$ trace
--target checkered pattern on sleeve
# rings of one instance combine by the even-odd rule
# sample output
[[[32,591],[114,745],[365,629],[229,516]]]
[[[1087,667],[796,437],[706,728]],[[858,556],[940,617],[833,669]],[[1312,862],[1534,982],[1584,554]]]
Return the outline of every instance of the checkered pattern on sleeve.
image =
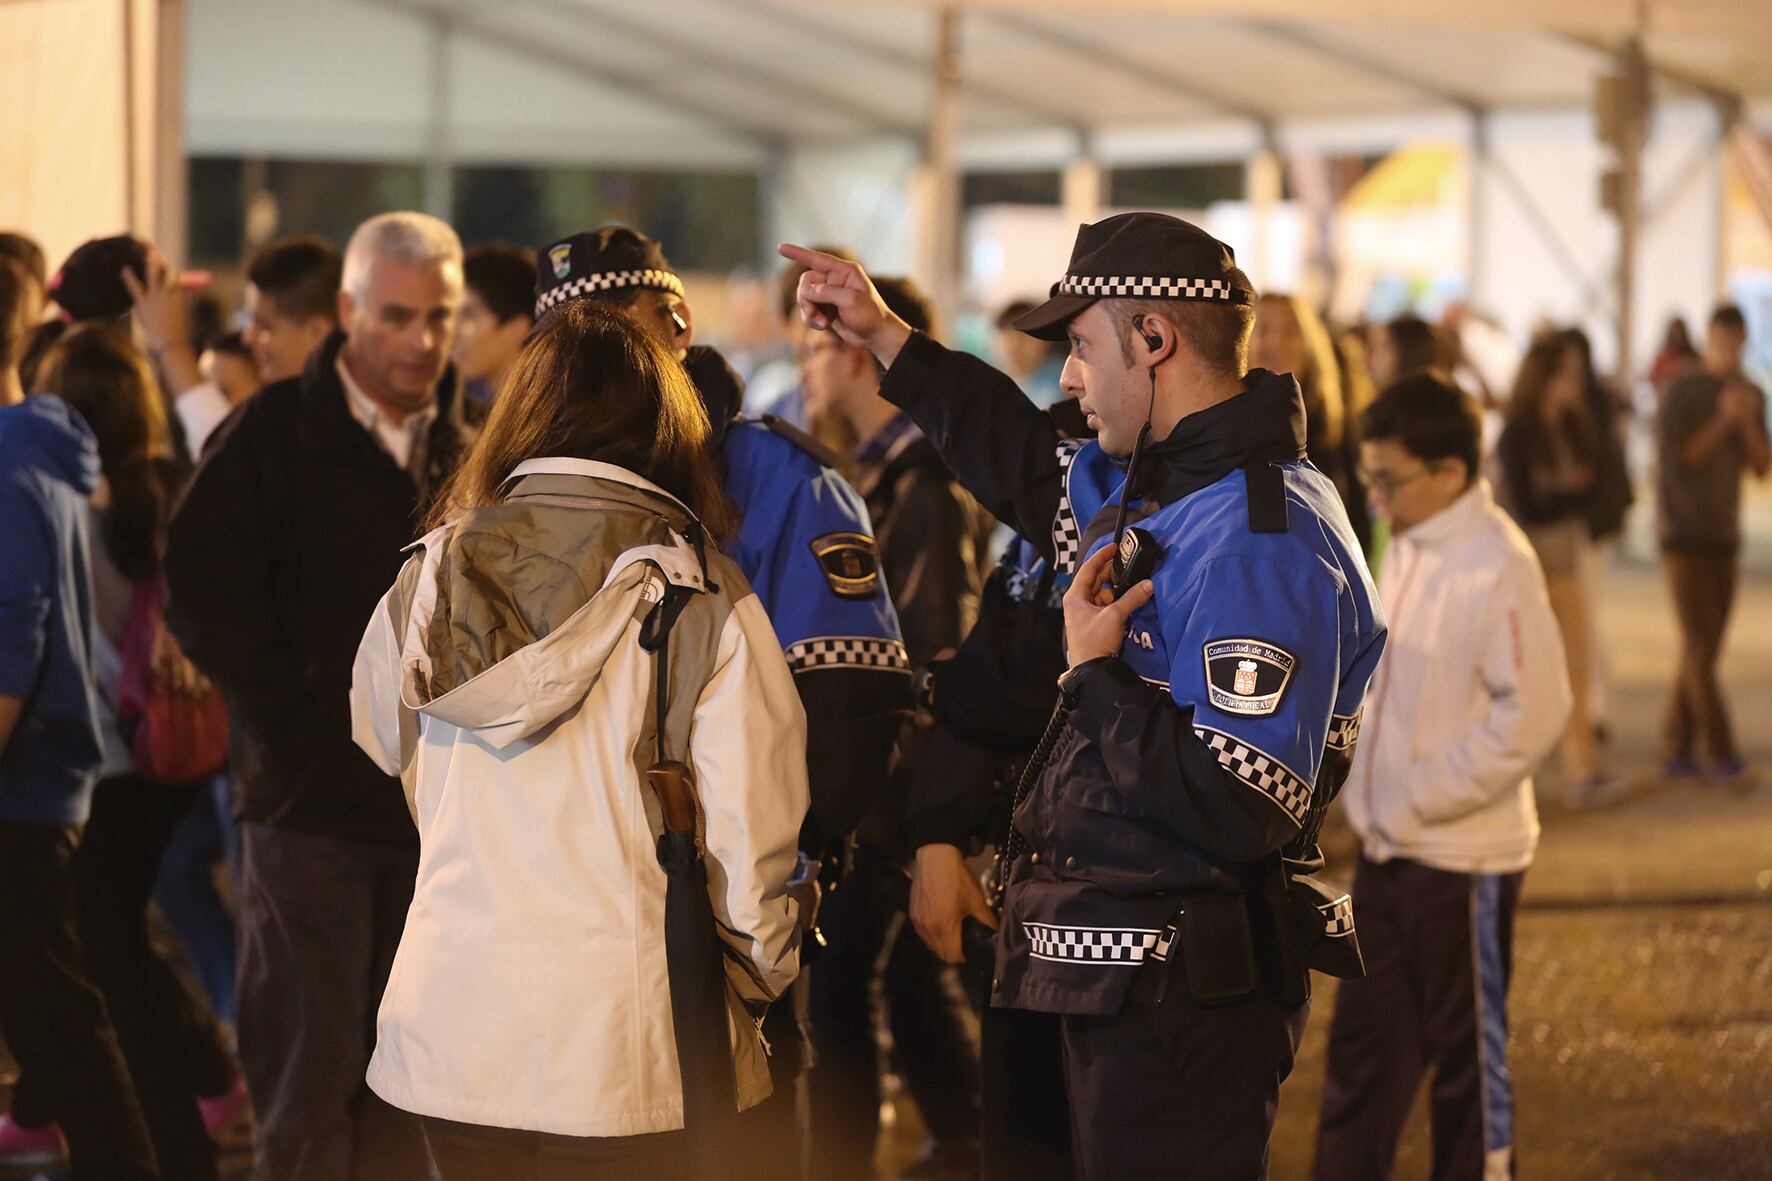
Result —
[[[1241,782],[1266,796],[1285,811],[1295,824],[1302,827],[1311,804],[1312,792],[1310,784],[1277,759],[1231,735],[1212,728],[1196,726],[1194,731],[1215,753],[1222,766]]]
[[[1053,536],[1055,556],[1053,569],[1060,575],[1074,574],[1080,562],[1081,554],[1082,529],[1071,503],[1068,489],[1069,473],[1077,455],[1085,444],[1086,440],[1068,439],[1057,444],[1056,453],[1060,467],[1061,497],[1053,527]]]
[[[1343,938],[1353,933],[1355,929],[1353,905],[1350,896],[1345,893],[1332,902],[1319,904],[1318,909],[1326,916],[1325,935],[1332,938]]]
[[[841,667],[874,668],[910,672],[907,651],[900,641],[871,637],[816,637],[790,644],[783,652],[791,671],[797,672],[816,669]]]
[[[1227,281],[1219,279],[1196,279],[1153,276],[1090,276],[1068,275],[1058,283],[1059,294],[1099,297],[1130,297],[1164,299],[1197,299],[1241,302],[1238,291]]]
[[[686,290],[676,275],[668,271],[652,269],[592,273],[576,278],[543,292],[536,298],[535,315],[538,319],[550,309],[575,298],[591,296],[604,291],[630,287],[665,291],[682,298]]]
[[[1139,965],[1156,944],[1161,933],[1155,929],[1133,928],[1103,928],[1024,922],[1023,927],[1030,940],[1030,957],[1037,959],[1080,962],[1102,965],[1124,964]]]
[[[1348,715],[1332,714],[1326,741],[1327,749],[1343,753],[1352,751],[1359,737],[1363,713],[1363,709]]]

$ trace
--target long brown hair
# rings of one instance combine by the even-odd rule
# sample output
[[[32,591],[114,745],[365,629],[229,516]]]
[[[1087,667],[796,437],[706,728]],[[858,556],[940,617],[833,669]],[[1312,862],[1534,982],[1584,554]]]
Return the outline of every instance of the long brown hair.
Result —
[[[609,463],[640,475],[678,498],[715,538],[730,537],[736,530],[736,512],[724,495],[706,445],[711,432],[707,411],[683,367],[667,348],[625,311],[598,301],[574,300],[550,314],[527,342],[498,391],[482,431],[431,510],[428,528],[444,524],[471,508],[496,503],[502,485],[522,462],[539,457],[572,457]]]
[[[109,495],[102,535],[113,564],[132,582],[145,581],[157,570],[162,533],[176,495],[180,475],[171,458],[170,434],[165,408],[146,358],[120,327],[100,322],[75,327],[52,346],[41,366],[38,385],[45,391],[61,396],[84,419],[93,432]]]
[[[1575,347],[1563,332],[1553,332],[1534,341],[1520,363],[1505,412],[1506,427],[1532,442],[1530,453],[1541,458],[1549,446],[1548,431],[1559,430],[1578,459],[1590,456],[1594,448],[1594,427],[1584,399],[1564,409],[1553,424],[1547,423],[1544,410],[1549,391],[1560,370]]]
[[[1310,415],[1321,439],[1332,449],[1342,446],[1348,416],[1342,388],[1341,375],[1331,338],[1321,317],[1311,305],[1297,295],[1269,292],[1257,299],[1256,316],[1281,309],[1291,314],[1299,332],[1305,357],[1301,371],[1295,374]]]

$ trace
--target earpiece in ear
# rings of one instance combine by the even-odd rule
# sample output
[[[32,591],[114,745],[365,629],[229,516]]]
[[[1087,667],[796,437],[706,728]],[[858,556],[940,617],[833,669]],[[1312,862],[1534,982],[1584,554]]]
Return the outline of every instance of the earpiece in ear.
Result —
[[[685,334],[689,331],[689,325],[681,313],[673,309],[670,313],[670,317],[673,323],[676,335],[681,336]]]
[[[1133,317],[1131,322],[1134,328],[1140,333],[1148,347],[1154,352],[1162,348],[1163,340],[1161,334],[1146,329],[1146,317],[1142,314],[1138,314]]]

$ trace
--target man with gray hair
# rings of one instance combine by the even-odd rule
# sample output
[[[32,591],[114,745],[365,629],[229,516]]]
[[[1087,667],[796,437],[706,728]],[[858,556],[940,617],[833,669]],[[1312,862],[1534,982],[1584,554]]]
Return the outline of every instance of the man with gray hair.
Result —
[[[413,892],[418,844],[398,780],[382,773],[351,741],[348,708],[351,667],[364,622],[395,577],[432,494],[447,479],[467,441],[450,351],[463,285],[461,245],[449,226],[424,214],[399,212],[373,217],[354,232],[344,258],[338,329],[314,352],[300,376],[267,385],[221,426],[170,525],[165,567],[169,623],[186,651],[228,698],[236,731],[234,778],[241,835],[239,1036],[242,1063],[259,1120],[258,1181],[427,1177],[428,1161],[416,1122],[378,1100],[364,1084],[378,1007]]]

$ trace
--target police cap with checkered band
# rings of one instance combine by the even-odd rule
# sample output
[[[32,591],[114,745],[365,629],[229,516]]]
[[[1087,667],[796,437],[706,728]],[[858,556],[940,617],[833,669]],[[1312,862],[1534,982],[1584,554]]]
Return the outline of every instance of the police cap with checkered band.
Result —
[[[1233,250],[1193,224],[1165,214],[1133,211],[1080,227],[1065,277],[1051,287],[1049,300],[1015,320],[1016,329],[1044,340],[1063,341],[1067,324],[1101,298],[1200,300],[1236,304],[1253,304],[1255,295],[1237,275]]]
[[[555,242],[538,254],[535,314],[537,320],[553,308],[577,298],[596,298],[623,303],[638,290],[653,289],[682,297],[685,289],[656,241],[630,227],[615,225],[575,234]]]

